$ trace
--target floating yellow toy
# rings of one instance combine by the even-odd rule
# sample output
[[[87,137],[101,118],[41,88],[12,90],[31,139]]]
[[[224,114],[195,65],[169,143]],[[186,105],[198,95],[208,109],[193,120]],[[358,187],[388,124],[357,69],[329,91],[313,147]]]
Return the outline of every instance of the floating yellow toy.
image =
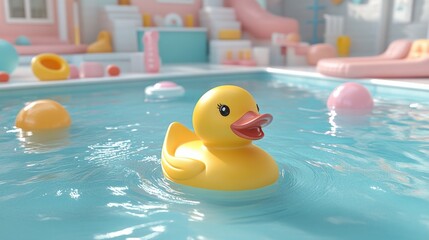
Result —
[[[18,114],[16,118],[16,127],[20,128],[25,131],[38,131],[60,129],[69,127],[71,123],[71,119],[68,112],[62,105],[55,101],[51,100],[39,100],[30,103],[21,110]]]
[[[250,93],[238,86],[221,86],[212,89],[204,94],[196,104],[193,115],[193,125],[195,133],[189,130],[181,124],[176,122],[172,123],[167,131],[162,151],[162,166],[165,177],[176,183],[202,188],[216,190],[248,190],[260,188],[275,183],[278,178],[278,168],[273,158],[262,149],[252,144],[252,140],[262,139],[264,135],[262,127],[268,125],[272,120],[272,116],[268,114],[259,114],[258,106]]]

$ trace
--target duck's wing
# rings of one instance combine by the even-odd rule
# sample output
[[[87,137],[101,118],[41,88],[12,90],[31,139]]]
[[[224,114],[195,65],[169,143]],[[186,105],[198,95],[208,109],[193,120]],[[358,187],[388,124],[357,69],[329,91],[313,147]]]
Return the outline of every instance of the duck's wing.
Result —
[[[197,136],[183,125],[177,122],[173,122],[169,127],[165,138],[163,147],[162,152],[162,161],[161,161],[164,172],[166,174],[172,179],[183,180],[189,179],[197,175],[205,170],[205,164],[199,160],[187,158],[180,157],[176,157],[175,154],[176,149],[182,144],[191,141],[199,140]]]

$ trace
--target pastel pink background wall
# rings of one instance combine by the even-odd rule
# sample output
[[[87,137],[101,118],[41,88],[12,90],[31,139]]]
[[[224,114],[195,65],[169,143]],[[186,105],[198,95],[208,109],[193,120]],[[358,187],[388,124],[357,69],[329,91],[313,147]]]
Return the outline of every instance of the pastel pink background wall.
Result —
[[[55,0],[53,2],[53,7],[54,19],[53,23],[37,24],[13,23],[7,23],[6,21],[4,0],[0,0],[0,38],[13,41],[17,36],[24,35],[30,38],[30,40],[33,38],[41,38],[50,39],[55,38],[59,39],[58,24],[57,1]],[[73,0],[66,0],[67,18],[68,16],[68,31],[69,41],[73,40],[73,4]]]
[[[195,23],[198,24],[198,13],[202,5],[202,0],[194,0],[194,3],[190,4],[178,3],[163,3],[156,0],[131,0],[132,5],[138,6],[143,14],[150,14],[153,18],[153,16],[158,15],[164,16],[170,13],[177,13],[183,17],[189,14],[194,15]]]
[[[74,28],[73,24],[74,20],[73,19],[73,4],[74,0],[66,0],[67,18],[68,24],[68,38],[70,43],[74,43]],[[81,25],[81,20],[80,23]]]

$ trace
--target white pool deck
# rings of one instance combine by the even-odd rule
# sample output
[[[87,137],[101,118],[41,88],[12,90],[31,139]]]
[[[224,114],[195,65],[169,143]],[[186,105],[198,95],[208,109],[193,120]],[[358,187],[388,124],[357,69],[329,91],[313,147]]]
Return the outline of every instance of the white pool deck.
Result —
[[[344,81],[344,79],[338,79],[324,76],[316,72],[314,67],[294,67],[284,68],[270,67],[266,68],[262,67],[247,67],[201,64],[190,64],[188,65],[170,65],[162,66],[161,72],[156,74],[142,73],[135,73],[123,74],[119,77],[114,77],[92,78],[57,81],[40,81],[35,78],[31,71],[30,67],[20,67],[13,73],[9,82],[5,83],[0,83],[0,92],[15,89],[23,89],[44,87],[53,86],[66,86],[78,84],[92,84],[123,81],[142,81],[152,79],[166,79],[171,78],[173,81],[175,77],[192,76],[217,75],[240,73],[254,73],[264,71],[275,73],[306,77],[325,79],[332,81]],[[416,79],[350,79],[350,81],[361,81],[367,84],[372,84],[380,86],[390,86],[402,88],[415,89],[429,91],[429,78],[420,78]]]

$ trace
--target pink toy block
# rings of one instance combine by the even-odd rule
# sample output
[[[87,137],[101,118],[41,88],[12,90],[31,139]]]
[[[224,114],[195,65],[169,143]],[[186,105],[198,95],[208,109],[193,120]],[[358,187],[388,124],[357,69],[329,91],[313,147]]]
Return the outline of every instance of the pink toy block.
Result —
[[[70,74],[69,79],[76,79],[80,78],[79,68],[77,66],[73,65],[69,65],[70,70]]]
[[[104,69],[102,64],[97,62],[83,62],[81,65],[81,78],[91,78],[104,77]]]
[[[321,60],[316,67],[319,73],[330,76],[344,78],[404,78],[429,77],[429,57],[425,56],[422,56],[418,58],[410,58],[408,57],[412,49],[413,42],[409,40],[397,40],[392,42],[384,53],[380,55],[364,57],[337,58]]]

